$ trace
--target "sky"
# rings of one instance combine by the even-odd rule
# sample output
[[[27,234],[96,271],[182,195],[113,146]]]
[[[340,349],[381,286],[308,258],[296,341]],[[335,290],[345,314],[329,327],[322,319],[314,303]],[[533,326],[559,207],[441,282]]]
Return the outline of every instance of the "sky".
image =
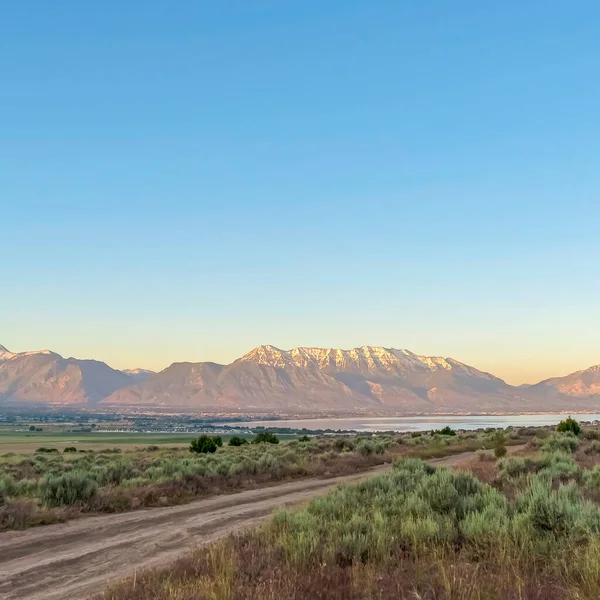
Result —
[[[50,348],[64,355],[104,360],[116,368],[143,367],[160,370],[176,360],[230,362],[257,345],[350,347],[378,345],[452,357],[516,383],[532,382],[600,364],[600,3],[593,1],[440,1],[266,0],[89,2],[24,0],[0,5],[0,343],[14,351]]]

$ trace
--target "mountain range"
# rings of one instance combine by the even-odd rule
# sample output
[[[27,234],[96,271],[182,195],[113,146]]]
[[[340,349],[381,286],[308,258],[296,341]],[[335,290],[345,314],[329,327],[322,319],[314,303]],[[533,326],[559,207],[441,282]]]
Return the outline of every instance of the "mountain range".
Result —
[[[101,409],[132,407],[187,412],[269,414],[416,414],[513,412],[555,410],[595,410],[600,403],[600,366],[526,386],[511,386],[499,378],[450,358],[422,356],[408,351],[369,345],[349,350],[301,347],[286,351],[267,345],[260,346],[228,365],[210,362],[190,363],[175,363],[159,373],[141,369],[122,371],[113,369],[103,362],[63,357],[49,350],[13,353],[0,345],[0,405],[63,405]]]

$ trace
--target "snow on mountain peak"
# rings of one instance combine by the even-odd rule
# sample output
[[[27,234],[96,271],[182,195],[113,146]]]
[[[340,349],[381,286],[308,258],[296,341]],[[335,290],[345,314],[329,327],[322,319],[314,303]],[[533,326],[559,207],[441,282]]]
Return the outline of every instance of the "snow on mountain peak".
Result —
[[[282,350],[270,345],[261,345],[251,351],[241,358],[245,361],[267,366],[281,368],[290,367],[313,368],[343,371],[354,370],[378,372],[436,371],[441,370],[450,371],[454,369],[467,372],[469,368],[457,361],[437,356],[431,357],[418,355],[406,349],[397,349],[380,346],[363,346],[347,350],[331,348],[305,347],[297,347],[290,350]],[[476,375],[476,370],[472,369],[472,375]]]

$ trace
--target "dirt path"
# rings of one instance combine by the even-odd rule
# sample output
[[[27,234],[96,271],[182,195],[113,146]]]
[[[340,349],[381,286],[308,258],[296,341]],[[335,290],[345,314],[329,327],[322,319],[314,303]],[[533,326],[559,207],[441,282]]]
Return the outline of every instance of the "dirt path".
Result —
[[[356,481],[388,470],[390,465],[384,465],[363,473],[324,480],[301,480],[272,487],[196,501],[185,505],[144,510],[128,513],[81,518],[65,524],[51,525],[20,532],[7,532],[0,534],[0,598],[8,600],[78,600],[102,591],[108,582],[129,576],[142,569],[166,564],[192,549],[245,527],[259,523],[277,507],[299,503],[326,492],[340,483]],[[456,466],[472,460],[476,453],[470,452],[429,461],[438,466]],[[523,448],[516,446],[508,449],[511,453]]]

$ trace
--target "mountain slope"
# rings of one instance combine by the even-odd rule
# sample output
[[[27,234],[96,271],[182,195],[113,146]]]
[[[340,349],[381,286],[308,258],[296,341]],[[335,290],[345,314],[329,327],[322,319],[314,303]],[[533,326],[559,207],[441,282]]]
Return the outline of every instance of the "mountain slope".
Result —
[[[104,404],[135,406],[167,406],[183,408],[202,408],[203,403],[211,400],[211,389],[224,366],[214,363],[205,363],[174,363],[166,369],[152,376],[145,381],[124,389],[118,390],[105,400]]]
[[[500,379],[452,359],[419,356],[407,350],[366,346],[349,350],[313,348],[295,348],[287,352],[271,346],[260,346],[226,367],[209,363],[177,363],[141,384],[114,392],[103,404],[181,407],[227,411],[270,412],[344,412],[423,412],[501,410],[517,410],[520,400],[517,390]]]
[[[575,372],[563,377],[550,378],[535,385],[528,388],[533,392],[544,393],[547,395],[555,396],[560,395],[575,398],[592,398],[597,397],[600,401],[600,365],[596,365],[585,370]]]
[[[7,402],[23,402],[57,404],[92,405],[122,387],[131,385],[133,380],[130,376],[111,368],[103,362],[91,360],[66,359],[59,355],[48,350],[34,352],[12,353],[2,346],[0,350],[0,400]]]

